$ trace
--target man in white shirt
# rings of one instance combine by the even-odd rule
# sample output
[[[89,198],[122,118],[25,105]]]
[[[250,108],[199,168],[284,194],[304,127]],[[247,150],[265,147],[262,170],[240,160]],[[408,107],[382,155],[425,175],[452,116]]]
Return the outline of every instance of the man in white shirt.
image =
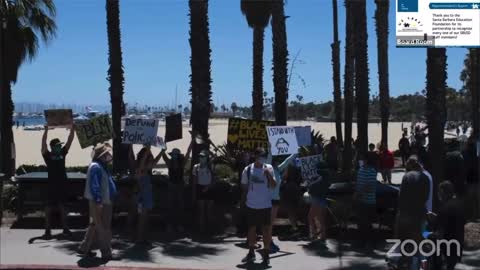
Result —
[[[266,164],[267,156],[266,151],[262,148],[258,148],[255,152],[255,162],[247,166],[243,172],[241,182],[246,206],[248,229],[248,238],[249,252],[242,262],[247,263],[252,263],[255,259],[256,231],[256,227],[260,226],[263,232],[264,252],[262,255],[263,262],[267,267],[269,264],[269,251],[272,235],[271,213],[272,203],[272,191],[277,184],[274,175],[273,166]]]
[[[426,208],[428,212],[432,212],[432,208],[433,192],[433,180],[432,175],[422,166],[422,173],[424,174],[428,177],[429,181],[429,194],[428,199],[426,203]]]

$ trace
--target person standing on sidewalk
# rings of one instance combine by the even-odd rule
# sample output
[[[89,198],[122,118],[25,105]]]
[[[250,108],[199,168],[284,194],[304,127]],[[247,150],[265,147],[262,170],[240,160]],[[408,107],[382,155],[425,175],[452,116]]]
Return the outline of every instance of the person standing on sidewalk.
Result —
[[[246,167],[243,172],[241,182],[244,193],[242,194],[246,200],[246,206],[248,229],[248,239],[249,251],[247,255],[242,261],[244,263],[250,263],[255,261],[256,227],[258,226],[262,227],[264,247],[262,256],[263,264],[269,266],[269,257],[272,229],[271,219],[272,197],[272,191],[277,184],[275,179],[273,167],[266,163],[267,157],[266,151],[262,148],[255,149],[255,162]]]
[[[113,259],[111,246],[112,234],[111,229],[112,209],[113,199],[117,192],[115,184],[111,175],[108,171],[107,166],[112,163],[113,159],[111,145],[104,143],[95,147],[92,154],[92,162],[88,168],[84,196],[89,202],[90,223],[84,239],[79,248],[78,253],[85,256],[92,256],[96,255],[91,250],[94,243],[96,241],[102,254],[102,259],[107,261]]]
[[[47,167],[48,177],[48,181],[47,204],[45,210],[45,231],[44,238],[49,239],[52,237],[51,232],[51,220],[52,208],[58,208],[60,211],[64,235],[70,237],[71,233],[67,224],[67,212],[65,208],[65,203],[68,198],[66,198],[66,190],[67,176],[65,164],[65,160],[74,138],[74,128],[73,124],[70,128],[70,133],[66,144],[62,147],[63,143],[57,138],[52,139],[50,142],[50,151],[48,150],[47,143],[48,131],[49,127],[45,126],[42,139],[41,152]]]
[[[169,154],[170,158],[166,154],[166,149],[162,150],[161,154],[168,168],[169,180],[169,190],[168,194],[169,210],[169,215],[167,229],[168,232],[173,232],[174,226],[176,226],[177,231],[182,232],[184,231],[183,226],[182,214],[184,211],[184,187],[185,183],[184,178],[184,171],[188,160],[189,160],[192,148],[194,142],[192,137],[192,140],[185,155],[184,156],[178,148],[174,148]]]
[[[394,156],[392,152],[382,143],[380,147],[379,146],[380,154],[380,171],[382,175],[383,182],[387,184],[392,184],[392,170],[394,167]]]

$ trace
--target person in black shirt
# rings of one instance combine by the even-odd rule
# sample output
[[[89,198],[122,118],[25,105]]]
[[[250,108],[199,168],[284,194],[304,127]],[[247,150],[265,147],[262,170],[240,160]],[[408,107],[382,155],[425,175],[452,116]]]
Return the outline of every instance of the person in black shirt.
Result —
[[[192,149],[193,139],[188,148],[186,155],[184,156],[178,148],[174,148],[169,154],[170,158],[166,155],[165,150],[162,150],[161,154],[168,168],[169,180],[169,190],[168,194],[169,208],[169,222],[168,231],[172,231],[172,225],[176,225],[179,232],[183,231],[182,222],[181,220],[182,218],[181,214],[183,213],[184,202],[183,198],[184,192],[184,170]]]
[[[399,141],[398,146],[401,156],[402,160],[402,166],[405,167],[405,164],[410,154],[410,143],[407,137],[406,138],[406,133],[404,133],[403,132],[402,137]]]
[[[50,140],[50,152],[47,146],[48,126],[45,126],[44,133],[42,139],[41,152],[47,167],[48,175],[48,191],[46,195],[45,222],[45,233],[44,237],[48,239],[51,238],[51,214],[52,208],[58,208],[60,210],[61,214],[63,230],[63,234],[67,236],[71,236],[71,233],[68,228],[67,223],[67,212],[65,208],[65,203],[67,199],[66,195],[67,185],[66,186],[67,177],[65,165],[65,160],[74,138],[74,127],[73,124],[70,128],[70,133],[66,144],[62,147],[63,143],[57,138]]]
[[[372,165],[372,166],[377,172],[379,171],[380,161],[380,157],[378,152],[376,151],[375,150],[375,145],[372,143],[370,143],[369,146],[369,150],[367,154],[367,159],[371,161]]]
[[[464,238],[464,228],[466,220],[463,201],[456,196],[454,185],[448,181],[444,181],[439,186],[438,194],[441,205],[437,215],[433,214],[430,214],[430,218],[434,220],[435,225],[435,234],[438,239],[450,241],[451,240],[456,240],[460,245],[459,254],[456,246],[452,245],[450,249],[450,254],[446,254],[446,245],[441,245],[440,248],[442,256],[442,260],[447,267],[446,270],[451,270],[455,269],[455,265],[461,260],[463,250]]]

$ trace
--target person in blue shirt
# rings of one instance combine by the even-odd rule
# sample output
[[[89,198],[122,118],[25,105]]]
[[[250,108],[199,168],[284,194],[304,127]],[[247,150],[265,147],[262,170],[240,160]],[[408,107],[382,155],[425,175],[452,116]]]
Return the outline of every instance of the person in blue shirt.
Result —
[[[113,199],[117,192],[115,184],[112,177],[107,168],[108,165],[111,164],[113,159],[111,146],[105,143],[96,146],[93,151],[92,156],[92,162],[88,168],[84,196],[89,202],[90,223],[84,239],[79,248],[78,253],[85,256],[94,256],[95,254],[91,252],[92,246],[96,240],[102,254],[102,258],[106,261],[113,260],[111,244],[112,234],[111,229],[112,209]]]

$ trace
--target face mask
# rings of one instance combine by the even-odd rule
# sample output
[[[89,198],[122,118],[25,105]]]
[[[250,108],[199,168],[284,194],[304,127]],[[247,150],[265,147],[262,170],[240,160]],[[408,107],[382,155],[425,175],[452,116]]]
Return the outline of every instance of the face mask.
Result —
[[[201,165],[206,165],[208,160],[207,159],[206,157],[203,157],[199,158],[199,160]]]
[[[52,148],[52,152],[56,155],[59,155],[61,153],[61,149],[62,149],[60,145],[57,145]]]

